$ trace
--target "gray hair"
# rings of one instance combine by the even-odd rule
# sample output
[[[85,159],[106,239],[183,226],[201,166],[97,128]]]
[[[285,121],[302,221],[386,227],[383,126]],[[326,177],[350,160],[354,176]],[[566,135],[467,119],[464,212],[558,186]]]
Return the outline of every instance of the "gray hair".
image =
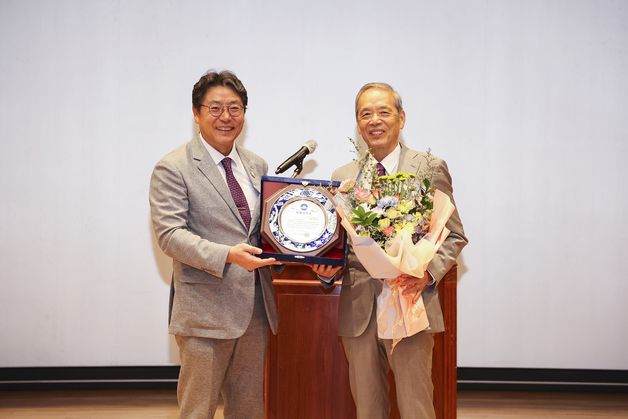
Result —
[[[355,101],[355,113],[357,118],[358,110],[358,102],[362,94],[366,91],[370,89],[375,88],[387,91],[392,93],[395,108],[400,114],[403,110],[402,101],[401,97],[397,91],[393,87],[386,83],[380,82],[372,82],[364,85],[359,91],[356,96]]]

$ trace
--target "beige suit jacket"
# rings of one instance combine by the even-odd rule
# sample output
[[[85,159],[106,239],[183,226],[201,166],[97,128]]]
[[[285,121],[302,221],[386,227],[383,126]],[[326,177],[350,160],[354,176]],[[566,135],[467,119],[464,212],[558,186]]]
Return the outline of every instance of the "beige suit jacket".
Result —
[[[368,325],[375,306],[376,297],[381,292],[382,284],[380,280],[371,278],[350,248],[347,265],[348,269],[344,269],[342,287],[339,306],[339,336],[356,337],[361,335]],[[444,330],[443,316],[438,297],[437,284],[455,263],[458,255],[467,242],[457,209],[447,222],[447,227],[451,232],[428,267],[428,271],[436,281],[434,285],[426,287],[422,293],[430,324],[430,332],[439,332]],[[425,167],[427,153],[414,151],[402,145],[401,153],[398,168],[399,172],[417,173],[420,167]],[[447,194],[455,204],[453,197],[452,181],[445,161],[436,157],[433,163],[435,170],[433,181],[433,186]],[[356,178],[358,174],[358,163],[355,161],[337,169],[332,175],[332,180],[341,181],[350,178]]]
[[[250,229],[247,230],[224,180],[197,133],[192,140],[171,152],[158,162],[153,171],[150,187],[150,202],[153,226],[160,248],[173,259],[173,276],[171,294],[169,330],[170,334],[225,339],[232,339],[243,335],[252,317],[255,287],[255,273],[246,270],[235,264],[227,264],[226,260],[230,247],[243,242],[258,246],[260,202],[255,203]],[[254,186],[259,193],[261,186],[261,178],[267,171],[267,163],[257,155],[241,147],[235,147]],[[277,329],[277,312],[274,300],[270,268],[258,269],[263,294],[266,312],[271,329],[275,333]]]

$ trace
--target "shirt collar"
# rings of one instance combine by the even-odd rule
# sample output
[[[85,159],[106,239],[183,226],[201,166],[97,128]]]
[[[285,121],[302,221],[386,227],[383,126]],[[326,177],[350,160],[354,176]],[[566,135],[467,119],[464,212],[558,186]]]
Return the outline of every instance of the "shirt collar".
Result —
[[[401,147],[398,142],[397,145],[392,152],[382,159],[380,163],[384,166],[387,174],[392,174],[397,172],[401,153]]]
[[[229,155],[225,156],[219,151],[217,150],[206,141],[204,140],[203,135],[199,133],[200,138],[202,143],[205,147],[210,155],[215,164],[222,166],[221,161],[226,157],[230,157],[236,166],[243,167],[241,160],[237,152],[235,143]]]

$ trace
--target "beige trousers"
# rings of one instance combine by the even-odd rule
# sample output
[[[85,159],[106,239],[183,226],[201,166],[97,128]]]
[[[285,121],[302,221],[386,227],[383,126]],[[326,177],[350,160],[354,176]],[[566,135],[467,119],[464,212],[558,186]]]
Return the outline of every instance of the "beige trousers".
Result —
[[[435,419],[433,403],[433,386],[431,378],[432,352],[434,343],[432,334],[423,332],[404,339],[397,344],[391,355],[392,340],[378,338],[377,334],[376,311],[374,307],[372,318],[365,332],[359,337],[342,337],[343,344],[349,364],[349,374],[351,391],[356,407],[358,419],[388,419],[390,411],[388,376],[389,367],[394,373],[398,407],[402,419]]]
[[[251,321],[245,333],[237,339],[217,339],[187,336],[176,336],[176,341],[179,347],[181,363],[177,392],[181,419],[213,419],[221,395],[224,402],[224,419],[264,419],[263,378],[269,328],[262,298],[260,285],[256,283],[254,308]]]

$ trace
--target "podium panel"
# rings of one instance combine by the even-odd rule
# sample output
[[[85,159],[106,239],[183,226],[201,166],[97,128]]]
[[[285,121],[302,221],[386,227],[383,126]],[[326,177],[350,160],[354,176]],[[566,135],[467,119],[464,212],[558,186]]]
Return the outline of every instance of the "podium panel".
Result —
[[[340,284],[330,289],[323,288],[309,268],[298,266],[287,266],[282,273],[275,275],[274,284],[280,321],[278,335],[270,335],[266,375],[266,419],[350,419],[356,417],[355,408],[349,388],[348,367],[341,341],[337,334],[337,318]],[[456,268],[454,267],[439,284],[439,294],[444,316],[446,332],[435,334],[432,374],[434,386],[434,402],[437,419],[454,419],[456,415]],[[396,403],[394,380],[390,375],[391,419],[400,417]]]

